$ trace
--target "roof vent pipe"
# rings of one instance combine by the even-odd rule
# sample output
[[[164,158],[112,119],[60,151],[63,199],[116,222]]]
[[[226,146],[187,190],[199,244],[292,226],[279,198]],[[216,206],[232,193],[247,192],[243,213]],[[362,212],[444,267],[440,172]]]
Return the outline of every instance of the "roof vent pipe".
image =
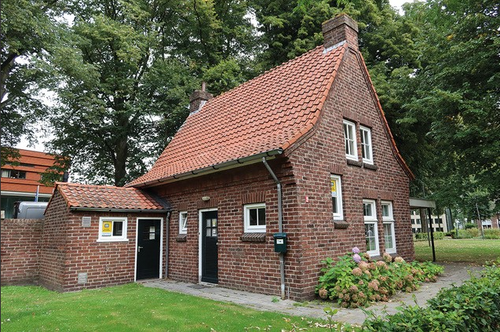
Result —
[[[283,232],[283,228],[282,197],[282,188],[281,184],[279,180],[267,162],[266,157],[263,157],[262,160],[263,163],[274,180],[276,182],[278,199],[278,218],[279,232],[281,233]],[[284,253],[280,252],[279,255],[280,262],[281,290],[281,299],[285,300],[285,270]]]

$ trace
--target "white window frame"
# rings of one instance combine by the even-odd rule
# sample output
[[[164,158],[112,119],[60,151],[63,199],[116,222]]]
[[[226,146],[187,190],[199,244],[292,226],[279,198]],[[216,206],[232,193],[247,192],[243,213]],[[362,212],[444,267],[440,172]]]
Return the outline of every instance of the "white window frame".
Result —
[[[180,211],[179,214],[179,234],[187,234],[187,224],[188,212],[186,211]]]
[[[382,216],[384,227],[384,233],[385,251],[388,253],[396,253],[397,250],[395,233],[395,224],[393,214],[393,206],[392,202],[388,201],[383,201],[381,202],[382,210]],[[387,245],[386,236],[387,238],[385,227],[388,224],[391,228],[391,234],[393,246],[392,248],[388,248]],[[388,215],[386,216],[383,215],[384,206],[388,206]]]
[[[344,146],[346,154],[346,158],[358,161],[357,141],[356,134],[356,124],[353,122],[346,120],[343,121],[344,140],[345,146]]]
[[[255,209],[259,209],[264,208],[264,211],[266,207],[265,203],[258,203],[256,204],[250,204],[244,205],[244,232],[247,233],[265,233],[266,231],[266,224],[262,225],[250,225],[250,210]],[[257,213],[257,218],[258,216],[258,211]]]
[[[337,175],[331,175],[331,181],[330,179],[331,189],[331,196],[337,198],[336,201],[336,207],[338,212],[337,213],[333,212],[333,220],[343,220],[343,210],[342,197],[342,193],[341,176]],[[333,185],[334,181],[335,183],[336,192],[333,191]],[[332,205],[332,210],[333,208],[333,203]]]
[[[376,201],[374,200],[363,200],[363,210],[365,229],[365,240],[366,238],[366,226],[369,225],[373,225],[375,242],[375,249],[369,251],[367,246],[367,253],[371,256],[379,256],[380,254],[379,242],[378,235],[378,225],[376,205]],[[365,205],[368,205],[367,204],[371,206],[371,215],[365,215]]]
[[[363,162],[369,164],[373,164],[373,148],[371,134],[371,129],[367,127],[363,126],[360,126],[361,146],[363,158]]]
[[[109,242],[128,241],[127,234],[127,217],[100,217],[99,220],[99,233],[97,242]],[[122,234],[121,236],[116,236],[112,234],[114,226],[115,221],[116,222],[121,222],[123,223]],[[107,235],[103,234],[103,223],[106,222],[110,222],[112,223],[111,234]]]

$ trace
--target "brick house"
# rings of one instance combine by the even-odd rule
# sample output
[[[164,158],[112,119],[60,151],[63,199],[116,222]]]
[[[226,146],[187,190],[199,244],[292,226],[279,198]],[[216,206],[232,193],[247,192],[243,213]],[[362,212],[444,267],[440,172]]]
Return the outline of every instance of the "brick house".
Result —
[[[320,271],[322,258],[341,256],[356,246],[376,257],[386,251],[411,260],[414,256],[409,205],[409,181],[413,176],[397,149],[362,57],[358,49],[357,23],[344,14],[323,24],[324,44],[215,98],[203,89],[194,93],[191,99],[191,113],[149,172],[133,181],[127,186],[152,191],[170,203],[172,210],[169,227],[166,273],[169,278],[197,283],[203,281],[217,283],[221,286],[270,294],[285,294],[294,299],[312,298]],[[273,246],[273,233],[285,232],[288,240],[286,253],[275,253]]]
[[[313,298],[323,259],[343,255],[355,246],[375,257],[387,252],[412,260],[414,256],[410,219],[409,182],[413,176],[396,147],[362,57],[358,49],[357,24],[349,16],[341,15],[323,24],[324,44],[235,88],[214,98],[203,88],[192,95],[189,116],[149,172],[128,184],[126,188],[58,184],[47,210],[42,232],[39,274],[41,284],[57,290],[72,290],[134,281],[143,278],[169,278],[193,283],[210,282],[225,287],[303,300]],[[275,252],[274,233],[286,239],[286,252]],[[139,239],[153,241],[147,259],[140,258],[144,245]],[[141,263],[150,273],[142,274]]]

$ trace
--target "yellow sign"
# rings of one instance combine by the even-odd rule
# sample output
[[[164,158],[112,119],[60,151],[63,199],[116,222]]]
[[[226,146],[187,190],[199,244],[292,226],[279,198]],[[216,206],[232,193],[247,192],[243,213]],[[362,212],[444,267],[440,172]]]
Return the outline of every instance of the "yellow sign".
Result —
[[[333,180],[332,178],[331,183],[331,191],[332,193],[336,193],[337,189],[336,191],[336,180]]]
[[[102,236],[111,236],[112,232],[112,221],[103,221],[102,226]]]

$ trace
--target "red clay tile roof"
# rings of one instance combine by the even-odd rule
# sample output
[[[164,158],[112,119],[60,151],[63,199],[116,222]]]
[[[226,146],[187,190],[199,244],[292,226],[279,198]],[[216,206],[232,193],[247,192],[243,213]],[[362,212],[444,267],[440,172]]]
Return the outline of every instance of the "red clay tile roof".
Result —
[[[59,182],[56,185],[56,191],[59,191],[71,209],[104,210],[137,210],[155,212],[165,211],[169,208],[165,203],[143,191],[135,188],[129,188],[109,186],[93,185],[88,185]]]
[[[324,52],[324,47],[320,46],[235,88],[209,101],[197,112],[191,113],[149,172],[131,182],[127,186],[142,186],[190,172],[270,151],[287,148],[314,126],[325,101],[347,46],[344,44],[328,52]]]

